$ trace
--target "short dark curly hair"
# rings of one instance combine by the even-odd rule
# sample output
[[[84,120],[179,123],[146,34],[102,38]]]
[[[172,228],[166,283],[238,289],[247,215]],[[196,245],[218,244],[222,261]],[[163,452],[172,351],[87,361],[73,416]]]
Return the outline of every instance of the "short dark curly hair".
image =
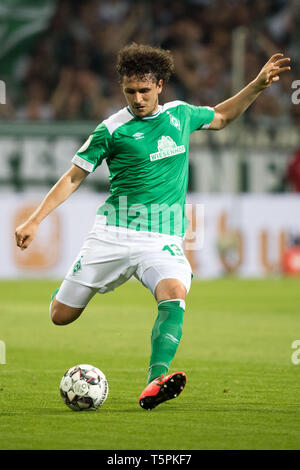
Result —
[[[159,47],[154,47],[147,45],[132,43],[127,45],[120,50],[118,55],[116,68],[121,84],[124,76],[130,77],[135,76],[141,79],[150,74],[151,74],[156,84],[161,78],[166,84],[174,70],[174,61],[170,51],[162,49]]]

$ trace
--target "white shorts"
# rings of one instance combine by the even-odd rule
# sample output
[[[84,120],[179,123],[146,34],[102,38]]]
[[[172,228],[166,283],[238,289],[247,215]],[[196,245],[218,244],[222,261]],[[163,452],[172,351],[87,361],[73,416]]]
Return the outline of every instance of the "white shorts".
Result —
[[[188,292],[190,288],[192,274],[190,265],[183,252],[181,237],[149,232],[130,230],[125,228],[108,226],[104,225],[102,216],[96,216],[96,221],[68,272],[55,298],[60,302],[73,307],[84,308],[95,293],[105,293],[113,290],[134,276],[154,294],[156,286],[161,279],[174,278],[182,282]]]

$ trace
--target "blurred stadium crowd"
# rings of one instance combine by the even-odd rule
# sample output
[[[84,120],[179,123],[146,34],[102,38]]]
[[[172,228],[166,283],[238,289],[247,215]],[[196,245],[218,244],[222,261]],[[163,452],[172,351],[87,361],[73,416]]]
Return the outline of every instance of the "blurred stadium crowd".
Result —
[[[231,54],[232,32],[237,26],[244,26],[248,28],[245,62],[245,84],[255,77],[260,68],[273,53],[282,52],[291,57],[296,57],[300,44],[300,9],[298,0],[151,0],[59,0],[48,28],[38,39],[28,55],[17,69],[16,81],[21,85],[6,107],[2,109],[2,118],[29,120],[92,120],[100,121],[120,108],[125,103],[116,77],[115,68],[116,57],[119,49],[128,42],[147,43],[171,50],[175,59],[176,72],[169,85],[164,90],[161,102],[177,99],[181,99],[196,105],[214,105],[232,95],[232,73]],[[279,83],[267,90],[246,114],[246,121],[256,125],[288,126],[300,123],[300,106],[293,106],[291,99],[291,84],[299,74],[299,64],[293,63],[293,72],[283,75]]]

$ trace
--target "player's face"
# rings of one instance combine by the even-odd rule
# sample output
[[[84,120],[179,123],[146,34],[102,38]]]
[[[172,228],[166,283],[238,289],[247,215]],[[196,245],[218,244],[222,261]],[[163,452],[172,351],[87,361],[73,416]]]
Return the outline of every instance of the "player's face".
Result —
[[[147,76],[143,79],[133,76],[129,77],[125,76],[123,79],[122,86],[124,95],[131,110],[137,117],[143,117],[154,114],[158,111],[158,96],[162,90],[162,79],[157,82],[155,81],[152,76]]]

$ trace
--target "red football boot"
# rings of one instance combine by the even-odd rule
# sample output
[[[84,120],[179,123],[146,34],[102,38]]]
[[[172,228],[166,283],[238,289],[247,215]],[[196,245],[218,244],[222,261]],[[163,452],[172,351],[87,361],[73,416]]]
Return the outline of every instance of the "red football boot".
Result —
[[[165,376],[162,375],[150,382],[141,394],[139,398],[139,403],[141,407],[147,410],[151,410],[161,403],[168,400],[172,399],[178,396],[183,390],[185,386],[186,382],[186,374],[183,372],[175,372],[175,373]]]

